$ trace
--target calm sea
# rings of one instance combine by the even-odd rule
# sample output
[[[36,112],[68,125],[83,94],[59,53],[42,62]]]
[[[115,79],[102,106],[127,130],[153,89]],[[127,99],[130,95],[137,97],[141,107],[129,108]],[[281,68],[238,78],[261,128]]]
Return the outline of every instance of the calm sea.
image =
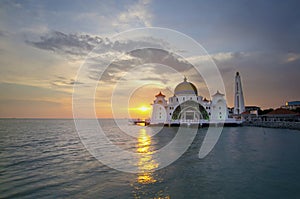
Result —
[[[105,166],[88,153],[78,137],[73,120],[4,119],[3,119],[0,122],[0,198],[240,198],[300,198],[300,131],[281,129],[272,129],[252,127],[230,127],[224,128],[220,138],[212,152],[205,159],[198,159],[198,153],[207,129],[200,129],[192,144],[184,154],[179,159],[169,166],[155,172],[150,172],[135,174],[124,173]],[[133,130],[142,131],[146,137],[147,145],[140,145],[138,139],[121,133],[111,120],[101,120],[101,124],[112,141],[126,150],[133,151],[155,150],[170,142],[176,133],[176,128],[165,128],[158,134],[152,137],[147,135],[153,132],[153,127],[145,127],[135,126]]]

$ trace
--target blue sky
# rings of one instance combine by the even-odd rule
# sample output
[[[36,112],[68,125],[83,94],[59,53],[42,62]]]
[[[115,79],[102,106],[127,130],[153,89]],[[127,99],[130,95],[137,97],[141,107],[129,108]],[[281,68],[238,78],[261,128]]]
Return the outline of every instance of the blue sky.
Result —
[[[103,40],[128,29],[146,27],[160,27],[172,29],[183,33],[191,37],[201,44],[213,58],[220,70],[226,86],[228,105],[232,106],[233,77],[237,70],[242,74],[246,104],[267,107],[280,107],[285,101],[300,100],[299,85],[300,43],[300,22],[299,1],[213,1],[160,1],[156,0],[124,1],[21,1],[0,1],[0,117],[71,117],[71,101],[72,87],[75,81],[77,71],[89,50],[97,45],[98,40]]]

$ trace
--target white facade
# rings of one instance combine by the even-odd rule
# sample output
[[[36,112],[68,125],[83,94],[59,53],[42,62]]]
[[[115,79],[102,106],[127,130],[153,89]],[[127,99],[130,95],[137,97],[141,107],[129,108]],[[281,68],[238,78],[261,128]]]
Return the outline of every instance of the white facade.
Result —
[[[165,100],[165,96],[160,92],[156,97],[152,105],[151,124],[180,124],[184,123],[191,124],[195,123],[196,124],[205,121],[207,122],[210,121],[222,122],[228,118],[227,104],[223,94],[219,93],[219,91],[213,96],[211,101],[207,100],[201,96],[198,95],[197,89],[190,81],[189,83],[185,77],[184,81],[177,85],[174,91],[174,95],[167,100]]]
[[[151,121],[155,121],[155,123],[166,123],[167,113],[166,109],[168,105],[166,100],[163,98],[165,98],[165,94],[164,96],[161,92],[159,94],[155,96],[157,98],[154,101],[153,105],[152,103],[152,108]]]
[[[224,95],[217,91],[217,93],[212,96],[211,109],[212,110],[211,113],[212,113],[211,118],[213,120],[224,120],[228,119],[228,112],[226,100],[224,99]]]
[[[239,72],[237,72],[235,78],[235,88],[234,105],[234,114],[238,115],[244,112],[245,112],[244,98],[243,93],[242,87],[241,78],[239,74]]]

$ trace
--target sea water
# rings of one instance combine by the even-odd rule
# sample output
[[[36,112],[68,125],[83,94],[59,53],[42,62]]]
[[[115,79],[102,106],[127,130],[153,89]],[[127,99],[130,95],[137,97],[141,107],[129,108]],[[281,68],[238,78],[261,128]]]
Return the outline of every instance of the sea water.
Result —
[[[300,131],[294,130],[251,127],[225,127],[214,149],[203,159],[198,159],[198,153],[207,129],[199,129],[191,145],[183,155],[170,165],[157,171],[151,171],[143,173],[128,173],[119,171],[106,166],[91,155],[86,149],[79,138],[73,120],[39,119],[0,119],[0,198],[252,198],[300,198]],[[131,127],[137,132],[142,131],[147,137],[147,148],[143,145],[139,145],[138,137],[125,134],[114,124],[113,120],[98,120],[107,136],[112,142],[125,150],[142,152],[147,149],[153,151],[162,147],[170,142],[176,134],[176,128],[164,128],[154,136],[150,136],[154,127],[145,127],[139,126]],[[148,166],[149,161],[143,162],[141,158],[140,166]],[[123,162],[116,162],[115,164],[123,165]],[[151,154],[145,158],[151,160]],[[113,153],[110,160],[114,161]]]

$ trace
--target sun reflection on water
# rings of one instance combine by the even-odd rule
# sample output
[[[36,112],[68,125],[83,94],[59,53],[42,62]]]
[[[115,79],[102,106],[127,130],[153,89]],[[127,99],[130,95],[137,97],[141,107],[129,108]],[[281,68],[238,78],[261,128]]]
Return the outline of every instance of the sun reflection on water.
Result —
[[[146,198],[161,199],[169,199],[170,197],[166,191],[167,187],[162,189],[161,186],[157,191],[157,183],[162,182],[162,178],[155,175],[155,170],[158,168],[159,164],[153,157],[154,149],[155,144],[151,138],[151,136],[147,133],[146,128],[140,128],[137,140],[137,148],[136,150],[139,156],[139,161],[138,159],[137,165],[139,169],[139,173],[137,174],[136,183],[133,188],[135,188],[133,192],[134,198],[138,199],[139,198],[143,198],[148,197]]]
[[[137,146],[137,152],[139,153],[140,157],[138,162],[138,166],[140,171],[137,178],[138,183],[143,184],[148,184],[155,183],[157,180],[154,178],[153,173],[156,168],[158,168],[159,164],[154,160],[152,156],[153,152],[151,150],[151,136],[149,136],[144,128],[140,129]]]

